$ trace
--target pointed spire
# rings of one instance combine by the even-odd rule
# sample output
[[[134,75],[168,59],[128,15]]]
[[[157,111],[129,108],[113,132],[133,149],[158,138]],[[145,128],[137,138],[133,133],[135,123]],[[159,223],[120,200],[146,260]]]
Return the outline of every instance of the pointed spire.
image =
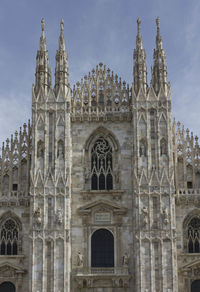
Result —
[[[36,64],[35,85],[34,90],[35,88],[35,93],[36,95],[39,91],[40,87],[43,87],[44,91],[47,93],[46,91],[51,87],[51,75],[49,65],[49,61],[48,52],[46,49],[46,40],[44,28],[44,20],[42,17],[41,24],[41,29],[40,46],[40,50],[37,51]]]
[[[158,94],[161,88],[162,87],[166,95],[168,94],[169,85],[167,81],[167,76],[166,57],[165,52],[162,45],[162,40],[160,32],[160,21],[159,16],[156,20],[157,31],[156,40],[156,49],[154,49],[154,64],[152,70],[152,78],[151,83],[153,87],[156,94]]]
[[[64,86],[64,88],[69,85],[68,82],[68,58],[65,46],[64,31],[64,20],[62,19],[60,24],[60,28],[59,45],[58,49],[56,53],[56,60],[55,79],[55,91],[57,95],[60,86]]]
[[[141,32],[140,24],[141,26],[141,21],[138,17],[137,22],[137,29],[136,44],[136,48],[133,55],[134,61],[133,75],[134,81],[133,85],[136,96],[137,95],[140,89],[141,87],[146,95],[147,87],[147,77],[146,58],[146,54],[144,49],[143,48]]]

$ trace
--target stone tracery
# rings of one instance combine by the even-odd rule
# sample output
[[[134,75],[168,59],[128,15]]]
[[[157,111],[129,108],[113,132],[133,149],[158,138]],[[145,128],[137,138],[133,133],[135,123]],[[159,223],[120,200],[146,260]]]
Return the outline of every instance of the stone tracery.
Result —
[[[3,255],[17,255],[19,250],[19,243],[18,245],[19,237],[19,228],[17,224],[14,219],[10,218],[9,218],[1,224],[0,231],[0,254]]]
[[[107,140],[106,141],[103,137],[99,137],[96,141],[91,151],[91,188],[94,190],[101,190],[108,189],[108,190],[113,188],[113,168],[112,153],[112,149]]]

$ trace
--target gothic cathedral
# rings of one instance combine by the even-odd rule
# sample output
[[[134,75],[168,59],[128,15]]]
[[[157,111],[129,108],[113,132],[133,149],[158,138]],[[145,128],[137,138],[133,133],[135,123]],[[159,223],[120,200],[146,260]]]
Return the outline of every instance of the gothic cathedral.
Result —
[[[154,50],[150,84],[147,84],[146,54],[143,47],[139,19],[137,21],[136,47],[133,54],[133,83],[130,87],[109,69],[101,63],[71,89],[69,83],[68,57],[65,46],[63,19],[61,23],[58,49],[56,53],[55,78],[55,86],[52,85],[43,19],[39,48],[36,59],[35,83],[32,89],[32,121],[22,127],[3,144],[0,160],[0,292],[200,292],[200,150],[198,138],[171,119],[171,97],[170,84],[167,80],[167,72],[165,52],[163,48],[158,17],[157,22],[156,46]]]

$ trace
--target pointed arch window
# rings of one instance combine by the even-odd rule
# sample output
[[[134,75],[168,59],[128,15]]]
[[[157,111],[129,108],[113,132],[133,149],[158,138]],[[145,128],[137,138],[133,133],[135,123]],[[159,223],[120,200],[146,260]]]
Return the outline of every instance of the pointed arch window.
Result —
[[[113,189],[113,169],[112,148],[108,142],[107,140],[102,137],[99,137],[94,144],[91,151],[91,186],[92,190],[108,190]]]
[[[18,254],[19,244],[19,227],[17,223],[16,223],[14,219],[8,218],[10,219],[5,220],[1,226],[0,231],[0,255],[16,255]]]
[[[191,253],[200,253],[200,218],[196,217],[195,217],[191,219],[188,225],[187,236],[188,234],[188,252]]]

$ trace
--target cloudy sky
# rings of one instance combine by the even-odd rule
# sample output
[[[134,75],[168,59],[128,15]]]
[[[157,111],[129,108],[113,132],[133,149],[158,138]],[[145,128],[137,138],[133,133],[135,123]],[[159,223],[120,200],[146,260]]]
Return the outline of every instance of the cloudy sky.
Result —
[[[143,43],[147,54],[148,76],[150,82],[150,67],[153,62],[153,50],[155,46],[155,38],[156,30],[155,19],[159,15],[164,48],[167,56],[168,79],[171,83],[172,91],[173,116],[200,137],[200,23],[200,0],[194,0],[83,0],[1,0],[0,15],[0,144],[31,117],[31,89],[34,82],[36,52],[38,48],[41,29],[40,22],[44,16],[47,43],[52,71],[54,73],[55,55],[58,44],[60,18],[64,18],[65,24],[64,32],[69,58],[69,69],[71,86],[79,80],[101,61],[130,84],[132,83],[133,51],[135,46],[136,30],[136,21],[139,16],[141,20]]]

